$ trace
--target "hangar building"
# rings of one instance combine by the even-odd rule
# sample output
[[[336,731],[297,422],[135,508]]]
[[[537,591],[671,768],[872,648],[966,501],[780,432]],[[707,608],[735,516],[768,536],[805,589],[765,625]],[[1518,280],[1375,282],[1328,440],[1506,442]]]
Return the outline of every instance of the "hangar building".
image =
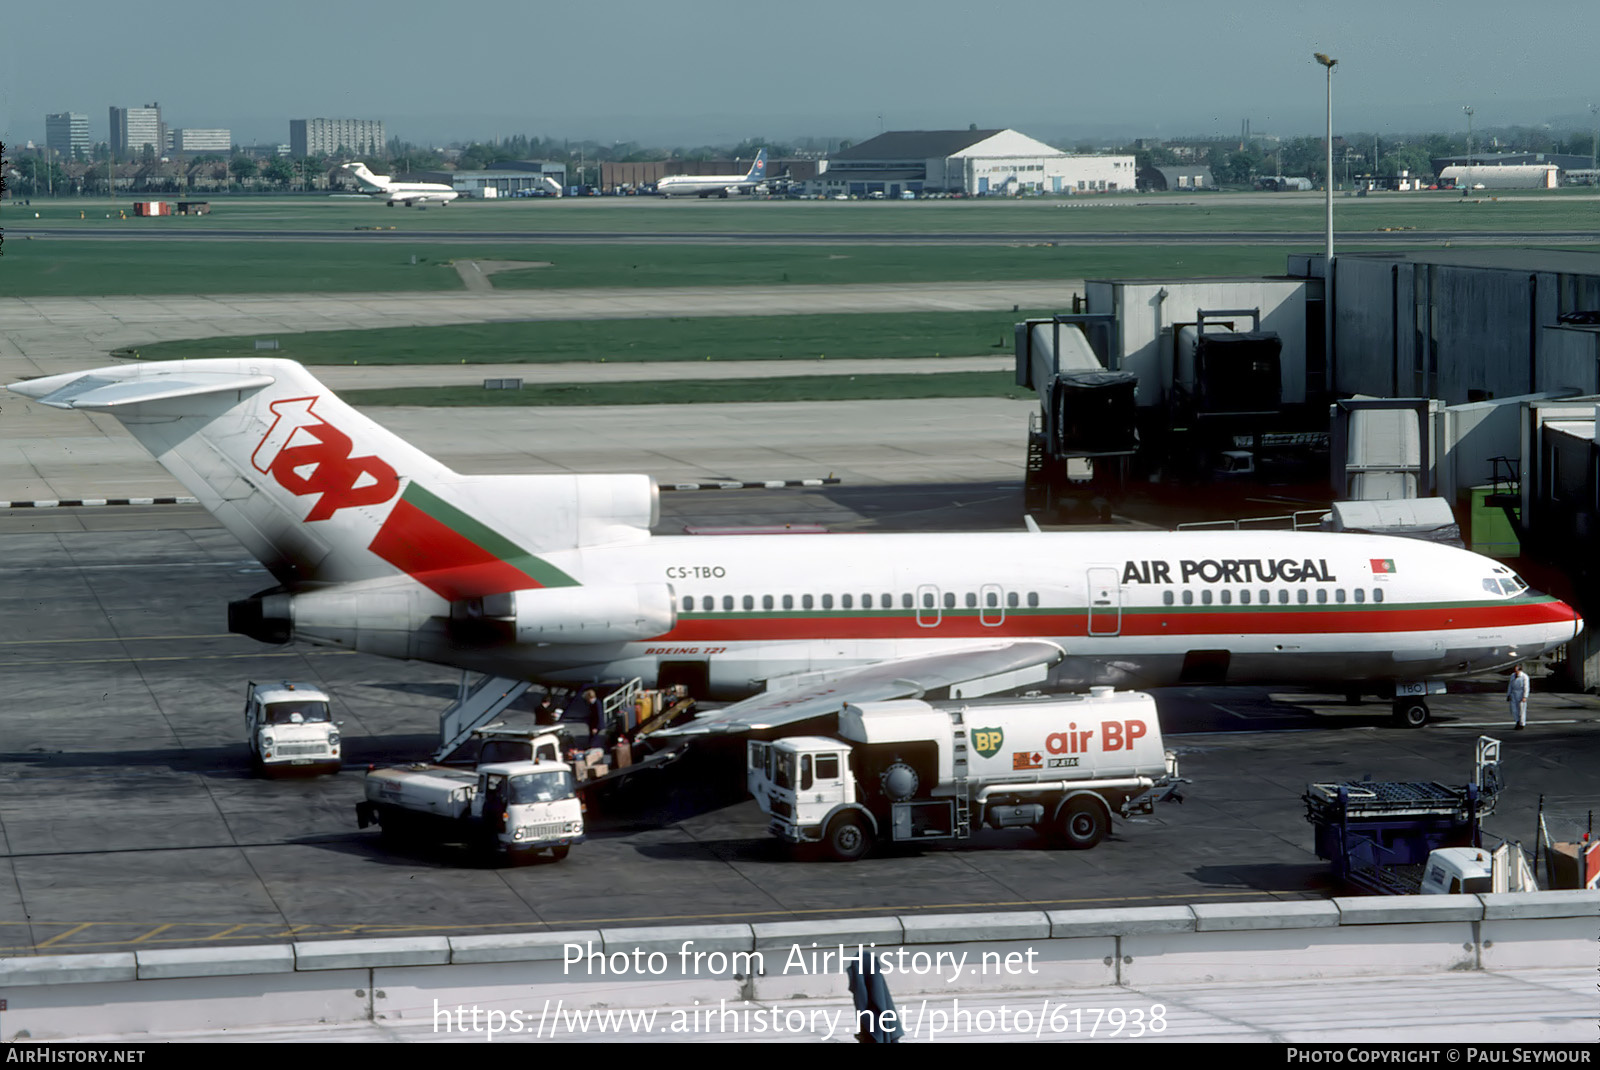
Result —
[[[500,162],[496,169],[456,171],[425,171],[400,176],[400,180],[438,183],[450,185],[464,196],[472,198],[523,196],[548,192],[552,181],[558,188],[566,186],[566,168],[564,164],[535,161]],[[487,189],[495,192],[486,194]]]
[[[838,194],[866,196],[878,193],[893,199],[904,193],[958,193],[969,196],[1032,193],[1072,193],[1134,191],[1137,176],[1134,156],[1070,155],[1011,129],[889,132],[829,155],[816,179],[807,184],[807,191],[825,196]]]

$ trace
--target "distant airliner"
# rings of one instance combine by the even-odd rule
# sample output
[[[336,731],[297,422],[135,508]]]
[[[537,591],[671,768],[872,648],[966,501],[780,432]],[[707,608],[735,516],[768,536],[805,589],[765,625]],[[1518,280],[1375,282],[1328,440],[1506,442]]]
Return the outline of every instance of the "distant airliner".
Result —
[[[697,196],[704,198],[715,196],[725,198],[732,194],[751,193],[766,180],[766,149],[760,149],[749,172],[744,175],[679,175],[663,177],[656,184],[656,191],[663,196]]]
[[[229,606],[229,629],[274,644],[292,639],[556,685],[628,681],[686,683],[697,697],[743,700],[688,723],[687,732],[773,727],[837,711],[842,703],[934,695],[970,697],[1024,688],[1149,687],[1184,683],[1310,685],[1394,695],[1396,719],[1415,727],[1429,720],[1426,698],[1450,679],[1498,669],[1572,641],[1583,622],[1568,604],[1533,591],[1500,562],[1459,549],[1403,538],[1304,532],[1151,532],[759,535],[656,537],[657,485],[646,475],[465,475],[454,472],[347,405],[294,361],[226,358],[121,365],[18,382],[9,388],[51,406],[113,414],[273,575],[279,585]]]
[[[364,192],[385,198],[389,206],[402,204],[408,207],[433,203],[443,205],[455,200],[461,194],[451,186],[437,183],[409,183],[395,182],[390,176],[373,174],[363,162],[343,164],[342,169],[350,173]]]

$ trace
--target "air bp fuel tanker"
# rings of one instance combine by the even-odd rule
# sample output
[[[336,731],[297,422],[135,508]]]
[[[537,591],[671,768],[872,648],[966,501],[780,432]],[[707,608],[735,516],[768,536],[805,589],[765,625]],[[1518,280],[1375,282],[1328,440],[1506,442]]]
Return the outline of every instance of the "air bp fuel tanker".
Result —
[[[1091,849],[1108,834],[1112,814],[1150,813],[1158,794],[1171,792],[1179,782],[1176,755],[1164,751],[1154,702],[1147,694],[1095,688],[1088,695],[958,704],[910,700],[846,705],[839,718],[838,739],[810,735],[747,744],[747,787],[770,819],[770,832],[793,845],[820,844],[835,860],[850,861],[865,855],[876,841],[964,840],[980,827],[1032,829],[1068,849]]]

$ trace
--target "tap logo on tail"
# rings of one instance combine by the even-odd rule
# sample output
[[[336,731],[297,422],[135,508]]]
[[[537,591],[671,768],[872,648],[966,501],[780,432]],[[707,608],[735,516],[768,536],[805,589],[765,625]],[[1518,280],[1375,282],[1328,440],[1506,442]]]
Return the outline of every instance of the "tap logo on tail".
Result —
[[[374,456],[352,457],[353,440],[313,412],[317,397],[301,397],[274,402],[269,406],[276,417],[251,456],[252,465],[262,474],[269,474],[287,491],[296,496],[319,495],[306,517],[307,522],[329,519],[340,509],[380,504],[395,496],[399,489],[399,477],[391,465]]]

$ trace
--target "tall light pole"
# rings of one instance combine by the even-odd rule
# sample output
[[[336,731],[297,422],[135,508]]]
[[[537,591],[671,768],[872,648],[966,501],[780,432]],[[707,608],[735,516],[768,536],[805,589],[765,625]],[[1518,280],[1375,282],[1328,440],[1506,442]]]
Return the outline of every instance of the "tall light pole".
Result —
[[[1326,160],[1325,183],[1326,227],[1326,246],[1325,253],[1328,264],[1327,270],[1331,279],[1331,267],[1334,255],[1333,250],[1333,219],[1331,105],[1331,76],[1338,61],[1322,53],[1314,53],[1314,58],[1326,68],[1327,76],[1326,109]]]
[[[1331,77],[1337,60],[1319,52],[1313,56],[1326,69],[1327,75],[1325,204],[1326,208],[1326,239],[1323,294],[1324,324],[1322,385],[1325,390],[1333,388],[1336,380],[1334,350],[1334,278],[1332,166]]]
[[[1462,195],[1466,197],[1472,188],[1472,123],[1473,109],[1470,105],[1463,108],[1467,118],[1467,146],[1466,177],[1466,188]]]
[[[1600,159],[1600,106],[1590,104],[1591,117],[1595,128],[1594,133],[1594,138],[1591,143],[1591,171],[1595,171],[1597,167],[1597,159]],[[1591,184],[1595,183],[1596,177],[1591,175],[1590,180]]]

